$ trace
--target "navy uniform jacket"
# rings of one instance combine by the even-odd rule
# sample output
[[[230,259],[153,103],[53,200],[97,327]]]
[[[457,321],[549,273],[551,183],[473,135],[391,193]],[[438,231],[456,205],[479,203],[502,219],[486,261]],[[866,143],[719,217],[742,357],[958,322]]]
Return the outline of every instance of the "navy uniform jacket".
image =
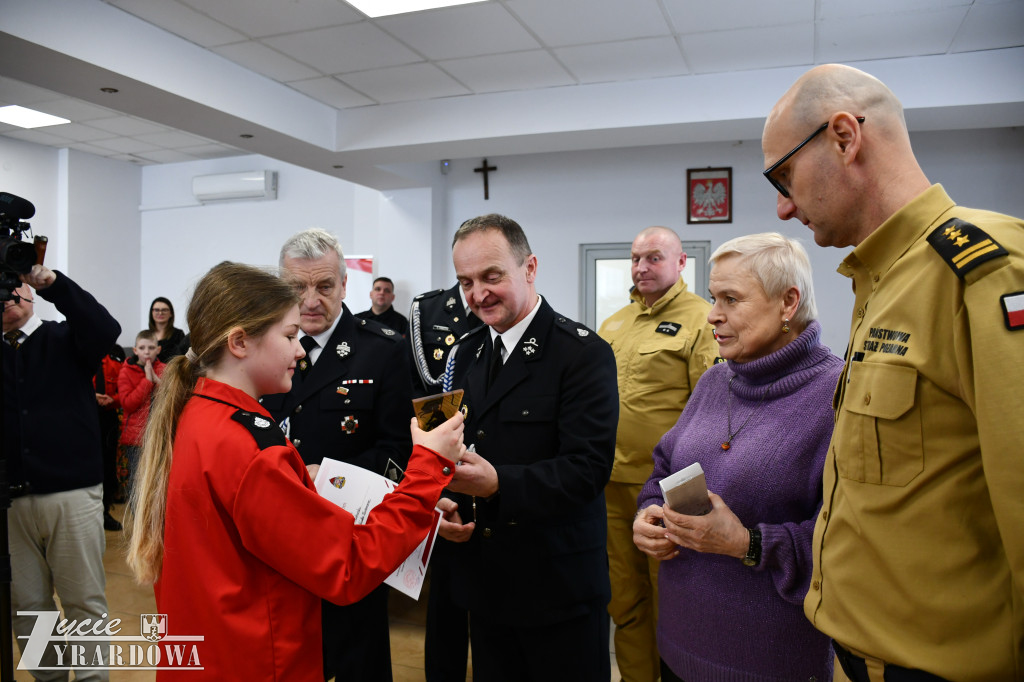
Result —
[[[63,322],[45,321],[15,350],[3,341],[4,402],[3,455],[7,460],[10,485],[29,484],[28,493],[43,494],[79,489],[103,482],[100,433],[93,379],[100,362],[120,334],[120,325],[96,299],[60,272],[55,272],[56,278],[52,285],[34,293],[53,304],[67,320]]]
[[[414,392],[418,395],[436,394],[442,391],[442,378],[449,352],[463,335],[482,324],[473,313],[466,313],[459,291],[459,283],[447,290],[439,289],[418,295],[411,305],[409,318],[410,324],[409,338],[413,356],[414,378]]]
[[[615,359],[609,345],[593,331],[558,314],[544,301],[519,343],[510,353],[492,389],[485,391],[491,351],[490,333],[485,325],[462,340],[455,357],[454,386],[465,389],[464,402],[468,409],[465,441],[497,468],[500,490],[490,501],[476,498],[476,527],[469,542],[455,545],[453,562],[455,599],[477,616],[508,625],[553,624],[580,614],[596,600],[608,601],[610,594],[606,548],[606,515],[603,491],[612,469],[618,409]],[[472,499],[461,495],[460,508],[464,522],[474,519]]]
[[[404,341],[397,333],[375,322],[357,318],[343,305],[342,317],[316,362],[304,378],[296,369],[291,392],[263,397],[262,403],[279,423],[288,418],[290,438],[306,464],[319,464],[324,457],[352,463],[379,474],[392,477],[388,459],[404,468],[412,448],[409,423],[412,416],[410,370]]]

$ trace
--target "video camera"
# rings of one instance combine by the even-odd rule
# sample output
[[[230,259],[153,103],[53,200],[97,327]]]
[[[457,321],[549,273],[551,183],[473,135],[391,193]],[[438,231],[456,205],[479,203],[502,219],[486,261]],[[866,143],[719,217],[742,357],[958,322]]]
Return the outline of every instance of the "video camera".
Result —
[[[17,302],[21,298],[13,291],[22,284],[17,275],[29,273],[33,265],[43,262],[47,240],[45,236],[35,236],[32,243],[22,240],[22,234],[32,228],[25,220],[34,216],[35,208],[31,202],[17,196],[4,192],[0,192],[0,301],[13,300]]]

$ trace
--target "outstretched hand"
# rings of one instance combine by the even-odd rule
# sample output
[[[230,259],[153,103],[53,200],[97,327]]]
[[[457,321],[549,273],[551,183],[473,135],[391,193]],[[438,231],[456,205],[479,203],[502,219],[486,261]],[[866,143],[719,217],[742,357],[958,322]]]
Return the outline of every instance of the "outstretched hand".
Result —
[[[410,426],[413,443],[430,449],[452,462],[457,463],[461,460],[466,451],[463,440],[464,424],[464,418],[461,413],[457,413],[446,421],[429,431],[425,431],[420,428],[416,419],[412,417]]]

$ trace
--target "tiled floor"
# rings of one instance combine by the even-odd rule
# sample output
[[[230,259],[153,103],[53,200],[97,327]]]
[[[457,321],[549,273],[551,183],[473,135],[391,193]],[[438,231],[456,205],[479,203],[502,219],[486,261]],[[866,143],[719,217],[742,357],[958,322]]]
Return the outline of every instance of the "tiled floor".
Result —
[[[424,598],[414,601],[394,591],[390,599],[392,664],[394,682],[424,682],[423,649],[426,606]],[[136,585],[128,570],[123,557],[123,535],[119,532],[106,532],[107,548],[104,559],[106,569],[108,606],[111,618],[121,618],[124,624],[137,622],[142,613],[154,613],[156,609],[152,588]],[[110,682],[153,682],[156,673],[147,671],[111,671]],[[15,682],[32,682],[32,677],[28,672],[15,670]],[[621,680],[612,654],[613,682]],[[113,512],[119,519],[123,510],[119,505]],[[15,646],[15,667],[20,656]],[[472,680],[472,672],[470,664],[467,680]]]

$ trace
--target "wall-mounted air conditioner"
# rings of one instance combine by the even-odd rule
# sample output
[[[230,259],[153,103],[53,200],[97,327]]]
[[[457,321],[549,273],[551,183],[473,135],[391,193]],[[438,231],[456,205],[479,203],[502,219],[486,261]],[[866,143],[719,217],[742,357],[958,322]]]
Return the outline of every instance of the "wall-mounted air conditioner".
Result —
[[[193,178],[193,195],[201,202],[205,203],[210,202],[245,199],[254,200],[273,200],[277,198],[277,173],[273,171],[252,171],[232,173],[197,176]]]

